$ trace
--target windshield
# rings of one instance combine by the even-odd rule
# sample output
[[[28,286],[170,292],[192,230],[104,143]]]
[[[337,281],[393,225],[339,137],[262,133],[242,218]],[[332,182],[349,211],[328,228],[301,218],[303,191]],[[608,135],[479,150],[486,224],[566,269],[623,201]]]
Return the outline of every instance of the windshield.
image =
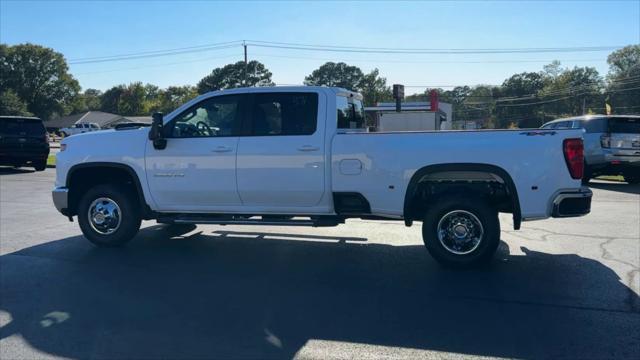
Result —
[[[609,131],[612,133],[632,133],[636,134],[640,133],[640,118],[611,118],[609,121]]]
[[[15,135],[19,136],[30,135],[35,135],[37,136],[45,134],[45,129],[41,121],[37,120],[29,119],[18,119],[6,119],[0,120],[0,133],[7,135]]]

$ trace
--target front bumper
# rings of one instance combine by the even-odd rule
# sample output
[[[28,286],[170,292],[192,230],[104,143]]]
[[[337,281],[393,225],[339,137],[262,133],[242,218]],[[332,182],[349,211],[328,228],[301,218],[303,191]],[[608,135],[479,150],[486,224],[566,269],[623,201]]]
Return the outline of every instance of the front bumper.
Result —
[[[57,210],[64,215],[68,215],[68,196],[69,190],[65,187],[58,187],[53,190],[52,193],[53,202]]]
[[[587,188],[581,188],[580,190],[574,191],[561,192],[556,195],[552,203],[553,204],[552,217],[573,217],[584,216],[590,212],[592,196],[593,194],[591,190]]]

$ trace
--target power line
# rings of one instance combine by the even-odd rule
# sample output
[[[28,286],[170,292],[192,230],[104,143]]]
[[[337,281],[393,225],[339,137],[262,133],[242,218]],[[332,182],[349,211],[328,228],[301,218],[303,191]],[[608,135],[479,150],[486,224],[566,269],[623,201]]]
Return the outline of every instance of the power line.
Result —
[[[508,104],[502,105],[496,104],[496,107],[516,107],[521,106],[538,105],[542,104],[555,102],[568,99],[571,98],[580,96],[589,95],[589,93],[583,93],[581,94],[577,94],[551,100],[535,102],[522,104]],[[640,89],[640,87],[634,87],[636,88],[631,88],[609,91],[612,92],[623,92],[627,91]]]
[[[411,54],[500,54],[523,53],[550,53],[573,52],[586,52],[609,51],[618,49],[624,46],[598,46],[564,47],[532,48],[426,48],[393,48],[371,47],[346,46],[330,45],[306,44],[294,43],[247,40],[247,44],[258,47],[316,51],[341,52],[368,53],[388,53]]]
[[[217,50],[246,45],[267,48],[274,48],[294,50],[357,53],[376,53],[387,54],[391,53],[404,54],[502,54],[525,53],[554,53],[587,52],[609,51],[621,48],[623,46],[594,46],[572,47],[526,48],[441,48],[388,48],[330,45],[319,45],[279,42],[271,42],[254,40],[250,41],[235,40],[231,41],[168,49],[128,53],[71,59],[68,64],[82,64],[117,61],[140,59],[152,57],[170,56],[182,54]]]
[[[132,56],[148,54],[157,53],[170,52],[182,50],[205,48],[216,46],[226,45],[230,45],[235,44],[240,42],[238,41],[229,41],[231,42],[226,42],[209,44],[184,47],[170,49],[158,50],[154,50],[141,52],[121,54],[115,55],[110,55],[94,57],[80,58],[76,59],[72,59],[69,61],[80,61],[102,59],[107,58]]]
[[[75,73],[75,75],[84,75],[105,73],[118,72],[139,69],[177,65],[190,63],[203,62],[216,59],[221,59],[225,58],[238,57],[238,54],[229,54],[231,55],[218,56],[192,60],[184,61],[173,62],[160,64],[155,64],[139,66],[123,68],[115,69],[103,70],[88,72],[79,73]]]
[[[79,59],[69,61],[69,64],[74,65],[93,63],[97,63],[118,61],[140,59],[156,57],[170,56],[182,54],[219,50],[237,47],[236,43],[235,44],[223,45],[206,47],[202,48],[182,50],[177,50],[162,52],[144,53],[116,56],[107,56],[107,57]]]
[[[562,62],[596,62],[605,61],[605,59],[565,59],[561,60],[557,59],[551,60],[489,60],[467,61],[414,61],[392,60],[366,59],[346,59],[324,58],[312,57],[296,56],[253,53],[253,57],[268,57],[292,59],[312,60],[331,61],[367,62],[370,63],[396,63],[419,64],[489,64],[496,63],[494,64],[517,63],[550,63],[555,60]]]
[[[545,97],[562,94],[568,92],[582,90],[586,88],[589,88],[600,85],[596,83],[590,83],[588,84],[560,88],[541,94],[537,93],[511,97],[495,97],[491,95],[476,95],[464,96],[465,99],[472,98],[479,98],[493,99],[497,102],[509,101],[528,100],[541,97]],[[609,84],[622,85],[632,85],[640,82],[640,76],[634,76],[636,77],[621,78],[623,79],[609,81]],[[432,88],[455,87],[462,87],[468,85],[405,85],[405,87],[414,88]],[[479,85],[483,86],[499,88],[502,85]],[[483,104],[481,103],[471,103],[474,104]]]

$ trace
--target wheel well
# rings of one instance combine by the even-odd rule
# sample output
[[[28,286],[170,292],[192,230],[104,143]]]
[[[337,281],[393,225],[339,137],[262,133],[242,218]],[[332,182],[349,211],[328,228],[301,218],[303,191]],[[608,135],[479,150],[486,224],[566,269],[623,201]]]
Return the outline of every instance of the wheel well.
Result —
[[[455,194],[465,193],[483,198],[499,212],[512,213],[514,221],[514,229],[520,229],[521,217],[518,195],[513,181],[506,171],[496,166],[485,164],[442,164],[424,167],[416,172],[409,183],[405,197],[404,213],[405,223],[409,226],[413,220],[422,220],[428,208],[429,204],[435,202],[440,197]]]
[[[151,210],[146,203],[138,177],[132,169],[126,165],[116,164],[81,164],[75,166],[70,169],[66,184],[69,190],[68,207],[68,212],[70,216],[77,215],[77,206],[82,196],[91,188],[100,184],[110,184],[117,185],[130,192],[131,196],[137,197],[140,203],[142,212],[145,219],[149,218]]]

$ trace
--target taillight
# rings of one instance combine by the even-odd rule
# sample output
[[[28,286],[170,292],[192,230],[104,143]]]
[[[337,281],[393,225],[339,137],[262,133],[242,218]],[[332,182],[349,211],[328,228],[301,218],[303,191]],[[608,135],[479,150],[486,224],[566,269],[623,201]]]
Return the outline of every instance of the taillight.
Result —
[[[603,134],[605,135],[601,135],[600,139],[601,147],[604,148],[610,148],[611,140],[610,134]]]
[[[570,139],[565,139],[563,142],[563,151],[566,163],[570,174],[573,179],[582,179],[584,172],[584,154],[583,139],[572,138]]]

